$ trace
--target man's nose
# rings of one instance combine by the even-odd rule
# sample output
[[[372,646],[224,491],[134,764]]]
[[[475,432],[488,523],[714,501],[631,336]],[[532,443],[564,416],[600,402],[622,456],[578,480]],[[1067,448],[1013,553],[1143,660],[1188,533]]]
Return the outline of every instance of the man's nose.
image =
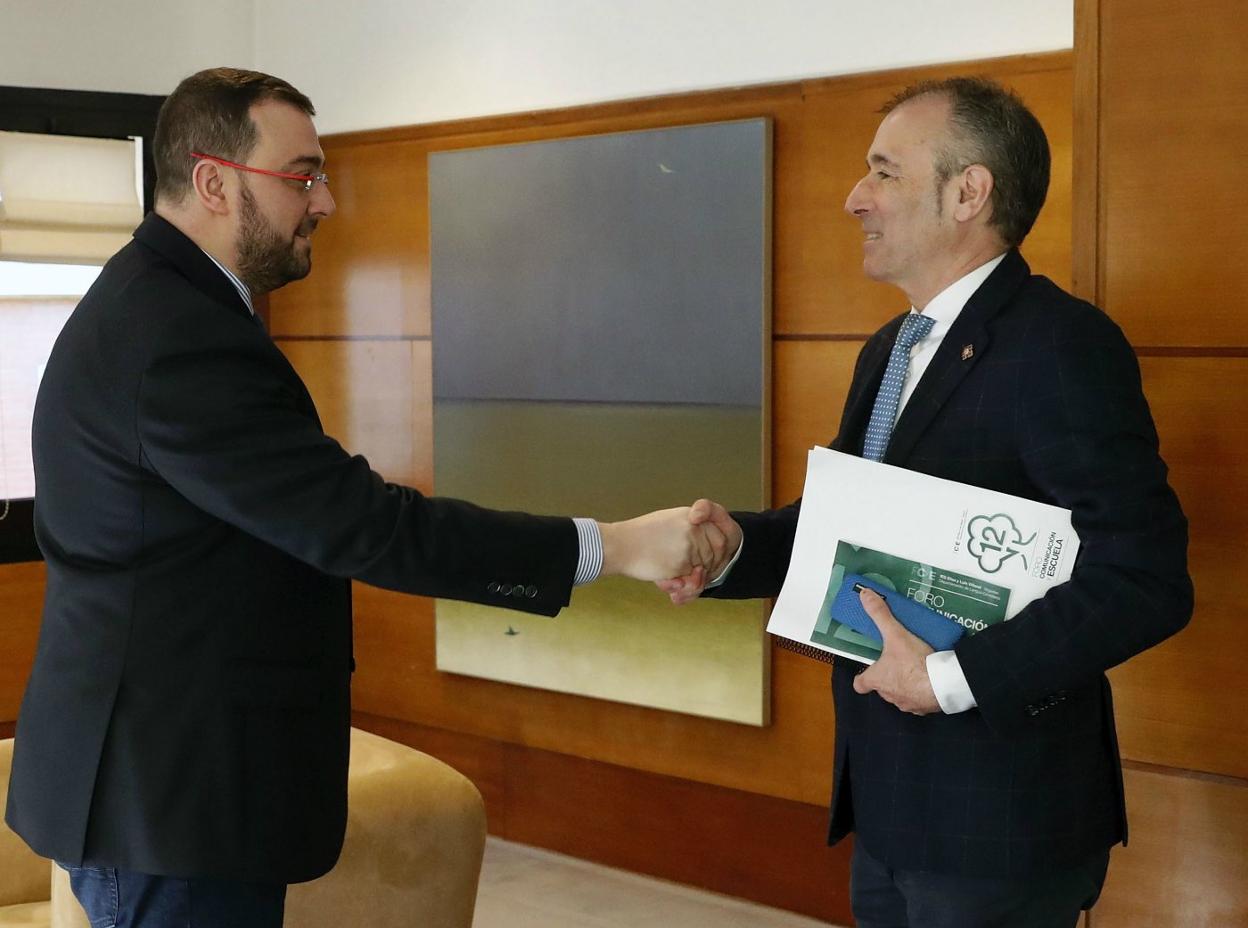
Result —
[[[863,190],[864,182],[865,178],[858,181],[851,190],[844,204],[844,209],[849,215],[859,216],[863,215],[868,209],[866,197]]]
[[[315,183],[313,189],[309,212],[324,219],[330,216],[336,211],[336,203],[327,183]]]

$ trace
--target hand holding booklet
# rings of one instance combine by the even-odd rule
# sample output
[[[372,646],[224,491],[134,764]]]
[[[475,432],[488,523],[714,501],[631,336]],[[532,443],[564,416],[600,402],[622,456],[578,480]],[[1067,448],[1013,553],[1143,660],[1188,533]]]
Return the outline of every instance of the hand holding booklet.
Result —
[[[962,637],[964,626],[914,599],[899,594],[893,587],[857,574],[845,574],[838,593],[831,603],[830,614],[833,619],[882,645],[883,638],[879,628],[863,606],[860,595],[864,589],[870,589],[882,598],[897,620],[912,633],[919,637],[935,650],[948,650]]]
[[[861,609],[856,588],[869,587],[884,595],[900,622],[939,651],[952,646],[961,633],[972,634],[1016,615],[1025,605],[1070,578],[1079,543],[1068,510],[816,447],[810,452],[805,488],[789,570],[767,630],[809,649],[873,663],[882,651],[878,630]]]

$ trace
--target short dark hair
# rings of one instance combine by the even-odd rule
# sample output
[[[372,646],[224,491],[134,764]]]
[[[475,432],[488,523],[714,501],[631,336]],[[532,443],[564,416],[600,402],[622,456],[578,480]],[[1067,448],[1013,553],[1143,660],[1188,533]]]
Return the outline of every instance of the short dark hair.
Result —
[[[249,157],[258,141],[258,131],[248,112],[254,104],[276,99],[291,104],[310,116],[316,115],[310,99],[284,80],[260,72],[224,67],[201,71],[184,79],[166,99],[160,110],[153,142],[153,154],[157,175],[155,194],[158,201],[181,202],[190,188],[194,160],[189,153],[198,152],[241,163]]]
[[[914,98],[939,94],[950,101],[953,144],[936,155],[935,167],[939,186],[971,164],[984,164],[994,177],[990,221],[1010,248],[1019,246],[1030,231],[1044,203],[1049,185],[1051,157],[1047,137],[1037,118],[1014,92],[984,77],[955,77],[916,83],[897,94],[880,111],[886,114]]]

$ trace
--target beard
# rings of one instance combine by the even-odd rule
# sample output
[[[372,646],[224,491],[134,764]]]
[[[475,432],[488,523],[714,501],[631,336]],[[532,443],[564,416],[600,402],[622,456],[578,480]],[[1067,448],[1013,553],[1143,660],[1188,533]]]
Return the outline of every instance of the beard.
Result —
[[[293,236],[285,237],[262,215],[254,197],[244,182],[241,189],[240,228],[236,244],[238,259],[239,277],[254,294],[268,293],[296,280],[306,277],[311,269],[310,247],[300,251]],[[307,236],[316,227],[316,220],[306,218],[296,232]]]

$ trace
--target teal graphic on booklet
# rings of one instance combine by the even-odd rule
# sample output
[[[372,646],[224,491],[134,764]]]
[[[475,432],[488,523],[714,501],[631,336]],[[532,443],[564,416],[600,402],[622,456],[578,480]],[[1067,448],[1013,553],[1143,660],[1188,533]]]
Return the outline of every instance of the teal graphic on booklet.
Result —
[[[837,546],[833,567],[818,618],[810,638],[812,642],[867,661],[875,661],[882,651],[876,642],[833,619],[831,613],[832,603],[839,591],[846,573],[858,574],[898,592],[958,622],[971,634],[1004,620],[1011,590],[967,575],[840,541]]]

